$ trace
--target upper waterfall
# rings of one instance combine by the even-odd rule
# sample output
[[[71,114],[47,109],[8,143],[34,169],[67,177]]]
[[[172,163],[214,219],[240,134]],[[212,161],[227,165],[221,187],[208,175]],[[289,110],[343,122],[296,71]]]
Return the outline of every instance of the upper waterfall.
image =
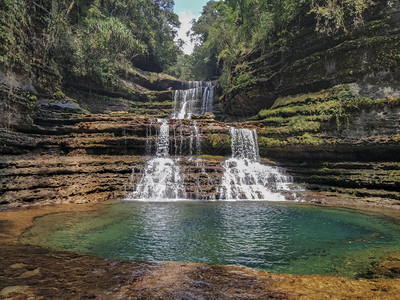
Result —
[[[185,89],[179,90],[174,91],[174,102],[173,111],[171,117],[173,119],[190,119],[193,114],[202,114],[213,111],[215,87],[212,84],[212,82],[190,81],[186,83]]]
[[[213,86],[211,82],[206,82],[205,85],[202,101],[202,108],[201,113],[203,114],[208,112],[212,113],[214,108],[214,102],[215,86]]]

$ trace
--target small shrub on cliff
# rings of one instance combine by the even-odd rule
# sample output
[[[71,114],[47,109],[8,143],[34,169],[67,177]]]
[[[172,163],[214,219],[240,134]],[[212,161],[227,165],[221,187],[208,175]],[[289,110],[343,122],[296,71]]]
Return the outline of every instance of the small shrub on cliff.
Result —
[[[366,9],[373,5],[373,0],[368,0],[312,0],[310,12],[314,13],[316,16],[316,30],[322,33],[330,35],[340,30],[347,32],[350,26],[357,27],[363,23],[363,15]]]
[[[66,96],[61,90],[57,90],[57,91],[53,93],[52,98],[58,100],[65,99],[66,97]]]

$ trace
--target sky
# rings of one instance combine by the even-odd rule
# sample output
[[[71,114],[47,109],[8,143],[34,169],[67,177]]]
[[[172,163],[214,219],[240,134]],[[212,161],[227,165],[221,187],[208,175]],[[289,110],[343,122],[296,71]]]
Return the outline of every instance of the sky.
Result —
[[[192,54],[194,45],[190,43],[190,38],[185,35],[191,28],[191,20],[196,19],[200,16],[203,6],[210,0],[175,0],[175,6],[174,11],[178,14],[181,25],[180,29],[178,31],[178,37],[186,42],[182,50],[187,54]]]

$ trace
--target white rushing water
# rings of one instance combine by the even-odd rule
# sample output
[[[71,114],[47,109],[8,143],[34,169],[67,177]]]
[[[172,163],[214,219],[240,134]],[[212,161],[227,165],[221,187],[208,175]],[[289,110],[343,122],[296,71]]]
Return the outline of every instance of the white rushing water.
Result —
[[[134,192],[126,198],[129,200],[156,201],[169,200],[185,199],[186,196],[183,178],[181,176],[181,170],[177,160],[170,158],[169,151],[169,127],[168,120],[162,119],[157,120],[161,124],[156,142],[156,157],[151,159],[146,163],[142,177]]]
[[[201,112],[202,114],[207,113],[207,112],[212,113],[213,111],[214,100],[215,86],[213,86],[211,82],[206,82],[205,85],[202,101],[202,108]]]
[[[176,90],[174,94],[174,103],[173,112],[171,118],[174,119],[190,119],[194,113],[203,114],[207,112],[213,112],[214,96],[214,92],[215,88],[211,82],[193,81],[189,81],[187,84],[188,89]]]
[[[151,121],[146,129],[146,141],[145,150],[147,156],[156,155],[147,161],[136,189],[128,196],[127,200],[154,201],[170,201],[188,198],[202,200],[258,200],[281,201],[286,200],[282,192],[291,192],[292,178],[282,174],[277,167],[260,164],[259,150],[257,140],[257,134],[255,129],[239,129],[230,127],[232,156],[223,163],[224,172],[221,178],[218,172],[207,166],[207,161],[199,157],[201,153],[201,134],[200,129],[195,120],[191,121],[183,120],[198,112],[204,113],[213,111],[214,87],[210,82],[193,81],[187,84],[188,89],[175,92],[173,119],[169,124],[169,119],[159,119],[155,122]],[[185,177],[179,163],[179,159],[170,157],[170,152],[176,157],[184,156],[188,157],[188,163],[185,167]],[[201,98],[201,106],[196,107],[195,102]],[[222,168],[219,163],[215,169]],[[152,138],[154,134],[158,134],[156,138]],[[134,177],[132,172],[132,183]],[[185,192],[188,187],[188,194]]]
[[[231,127],[230,130],[232,154],[231,158],[225,161],[223,165],[225,171],[221,181],[220,193],[219,200],[238,200],[242,199],[257,200],[280,201],[285,200],[284,196],[279,192],[284,191],[290,191],[290,186],[292,182],[291,178],[281,174],[277,168],[272,166],[264,165],[259,162],[259,153],[257,139],[257,134],[255,129],[238,129]]]

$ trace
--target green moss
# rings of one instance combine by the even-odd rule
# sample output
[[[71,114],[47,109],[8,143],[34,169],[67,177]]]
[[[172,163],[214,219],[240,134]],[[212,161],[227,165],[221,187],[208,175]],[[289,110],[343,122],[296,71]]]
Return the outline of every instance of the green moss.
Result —
[[[25,97],[29,100],[33,102],[37,100],[37,96],[28,91],[28,92],[25,93]]]
[[[266,118],[260,122],[263,124],[281,124],[287,122],[287,119],[282,117],[268,117],[270,118]]]
[[[290,131],[290,127],[286,126],[281,126],[277,127],[265,127],[259,130],[259,134],[262,135],[284,135],[289,133]]]
[[[278,147],[287,144],[287,143],[288,142],[273,138],[261,137],[259,137],[258,141],[259,143],[260,148]]]
[[[302,115],[323,114],[323,115],[331,113],[331,110],[336,107],[340,106],[340,103],[336,100],[332,100],[325,102],[318,102],[311,104],[300,105],[292,106],[288,106],[280,107],[275,109],[263,110],[259,112],[258,117],[261,119],[265,119],[268,117],[288,117],[301,114]]]
[[[320,128],[321,124],[318,122],[311,121],[307,121],[305,116],[299,116],[292,118],[290,122],[289,123],[289,130],[291,133],[304,132],[318,132]]]
[[[66,95],[60,90],[58,90],[52,94],[52,98],[55,99],[59,100],[67,98],[66,97]]]
[[[8,70],[15,69],[20,69],[25,71],[29,71],[28,60],[29,62],[28,53],[25,41],[27,38],[27,34],[31,21],[31,17],[27,12],[27,5],[21,0],[3,0],[1,6],[2,13],[0,15],[0,64]]]
[[[305,116],[305,120],[308,121],[313,121],[321,123],[322,122],[330,121],[334,116],[330,114],[320,114],[322,115],[317,115]]]
[[[282,97],[277,99],[272,107],[272,108],[276,108],[296,104],[308,104],[313,102],[322,101],[326,101],[330,99],[334,98],[341,92],[350,90],[350,85],[339,85],[329,89],[320,91],[315,93],[300,94],[293,96]]]
[[[207,133],[207,138],[210,142],[211,146],[214,148],[223,148],[230,147],[231,141],[230,136],[226,134],[216,133],[209,133],[208,135]]]
[[[288,142],[292,144],[297,144],[312,145],[316,145],[314,146],[320,145],[324,143],[324,141],[321,137],[321,135],[306,133],[305,132],[302,136],[292,137],[288,138]]]
[[[123,111],[120,111],[116,112],[112,112],[111,111],[110,116],[115,117],[122,117],[131,115],[127,112]]]
[[[283,137],[290,144],[300,144],[319,145],[328,141],[320,138],[323,134],[322,130],[342,130],[348,126],[352,118],[359,114],[361,110],[379,109],[390,106],[391,107],[400,105],[400,98],[394,98],[372,99],[358,96],[357,86],[350,84],[348,85],[340,85],[327,90],[314,93],[302,94],[278,99],[274,104],[273,108],[261,110],[255,119],[259,119],[261,127],[259,131],[260,135],[270,138],[272,140],[266,140],[266,145],[278,145]],[[390,140],[397,142],[399,137],[394,137]],[[298,136],[299,133],[304,133],[304,135]],[[331,127],[335,124],[336,128]],[[329,141],[335,143],[338,141]],[[334,119],[334,123],[330,122]]]
[[[146,115],[147,113],[147,109],[145,108],[139,107],[135,107],[131,109],[130,109],[129,113],[132,113],[136,115]]]
[[[148,80],[152,83],[156,82],[158,79],[158,77],[156,73],[150,73],[148,77]]]
[[[396,142],[400,142],[400,134],[394,136],[392,136],[391,139]]]

